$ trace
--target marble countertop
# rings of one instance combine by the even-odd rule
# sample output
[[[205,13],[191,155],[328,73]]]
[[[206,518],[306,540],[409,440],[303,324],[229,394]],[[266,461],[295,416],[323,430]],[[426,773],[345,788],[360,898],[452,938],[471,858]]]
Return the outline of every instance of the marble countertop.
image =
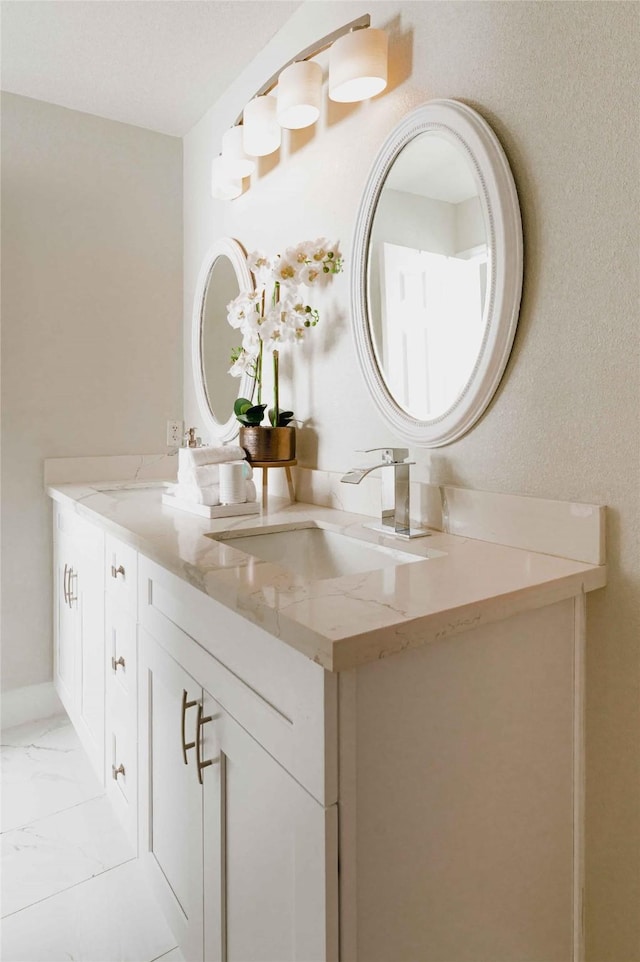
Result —
[[[371,518],[303,503],[270,502],[269,514],[207,520],[162,504],[163,484],[95,483],[50,485],[46,490],[51,498],[90,520],[168,570],[331,671],[341,671],[529,610],[551,604],[606,585],[606,567],[439,532],[407,543],[362,527]],[[423,560],[378,570],[311,582],[275,563],[260,561],[233,547],[204,535],[251,529],[267,529],[315,525],[373,543],[420,556]]]

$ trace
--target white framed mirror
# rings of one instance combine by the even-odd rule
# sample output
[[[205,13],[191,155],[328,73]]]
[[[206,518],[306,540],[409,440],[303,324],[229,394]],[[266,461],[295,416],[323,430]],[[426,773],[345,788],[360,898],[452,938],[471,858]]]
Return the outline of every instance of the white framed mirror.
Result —
[[[476,111],[454,100],[434,100],[414,110],[397,125],[381,148],[368,177],[358,213],[354,237],[351,285],[351,298],[357,356],[370,394],[392,430],[406,441],[434,448],[451,442],[468,431],[485,410],[497,388],[509,358],[517,324],[522,287],[523,249],[520,208],[513,178],[506,156],[493,130]]]
[[[192,368],[198,404],[203,423],[203,432],[213,440],[228,441],[236,436],[239,426],[232,409],[237,396],[251,396],[252,379],[247,373],[239,380],[229,375],[231,350],[239,345],[239,334],[227,321],[227,305],[241,292],[253,291],[253,278],[248,266],[245,252],[240,244],[232,238],[222,237],[215,242],[205,257],[197,280],[192,323]]]

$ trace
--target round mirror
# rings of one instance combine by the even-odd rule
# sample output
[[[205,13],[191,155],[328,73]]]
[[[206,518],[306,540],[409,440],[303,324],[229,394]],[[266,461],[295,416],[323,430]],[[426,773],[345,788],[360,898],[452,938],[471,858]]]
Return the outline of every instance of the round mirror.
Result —
[[[229,375],[231,350],[238,345],[238,333],[227,322],[227,305],[242,291],[253,290],[253,282],[242,247],[232,238],[221,238],[212,247],[204,260],[197,283],[194,304],[192,339],[193,372],[198,402],[206,433],[221,441],[228,441],[237,434],[238,424],[233,413],[233,406],[237,397],[251,395],[251,380],[247,375],[239,381]]]
[[[354,241],[352,296],[357,351],[366,382],[377,405],[396,433],[412,442],[437,447],[463,435],[481,415],[496,389],[507,362],[517,325],[522,279],[522,233],[517,195],[507,160],[491,128],[475,111],[455,101],[433,101],[416,110],[401,122],[384,145],[373,166],[360,207]]]

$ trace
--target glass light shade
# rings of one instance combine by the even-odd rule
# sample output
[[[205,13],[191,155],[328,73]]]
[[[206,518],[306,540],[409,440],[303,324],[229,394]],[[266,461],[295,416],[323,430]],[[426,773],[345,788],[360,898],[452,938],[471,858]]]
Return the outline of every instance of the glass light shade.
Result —
[[[224,133],[222,139],[222,158],[229,174],[232,179],[240,179],[250,176],[255,169],[255,162],[246,155],[243,142],[244,138],[242,127],[238,125],[231,128]]]
[[[281,129],[276,117],[277,105],[276,97],[270,95],[264,95],[253,99],[245,106],[243,114],[244,148],[245,152],[252,156],[267,156],[279,148],[281,141]]]
[[[233,178],[229,175],[228,167],[221,155],[213,160],[212,164],[211,187],[211,191],[213,199],[229,200],[234,199],[241,195],[243,191],[242,180]]]
[[[373,28],[366,28],[353,31],[337,39],[330,50],[329,80],[329,98],[337,102],[356,102],[370,98],[384,90],[387,84],[387,37],[384,31]]]
[[[283,127],[289,129],[299,129],[312,125],[319,118],[322,94],[322,68],[314,61],[301,61],[289,65],[279,76],[277,91],[277,121]]]

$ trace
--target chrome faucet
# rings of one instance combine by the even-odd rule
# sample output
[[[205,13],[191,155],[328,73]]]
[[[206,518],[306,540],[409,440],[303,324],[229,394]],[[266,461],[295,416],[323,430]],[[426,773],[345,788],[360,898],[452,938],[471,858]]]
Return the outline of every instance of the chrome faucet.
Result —
[[[359,484],[366,475],[379,468],[393,468],[393,478],[390,471],[382,471],[382,488],[381,525],[375,529],[405,537],[412,537],[429,533],[412,531],[410,525],[409,509],[410,505],[410,464],[415,463],[407,461],[408,450],[404,448],[373,448],[362,453],[381,452],[381,459],[378,463],[362,468],[353,468],[339,480],[344,483]]]

